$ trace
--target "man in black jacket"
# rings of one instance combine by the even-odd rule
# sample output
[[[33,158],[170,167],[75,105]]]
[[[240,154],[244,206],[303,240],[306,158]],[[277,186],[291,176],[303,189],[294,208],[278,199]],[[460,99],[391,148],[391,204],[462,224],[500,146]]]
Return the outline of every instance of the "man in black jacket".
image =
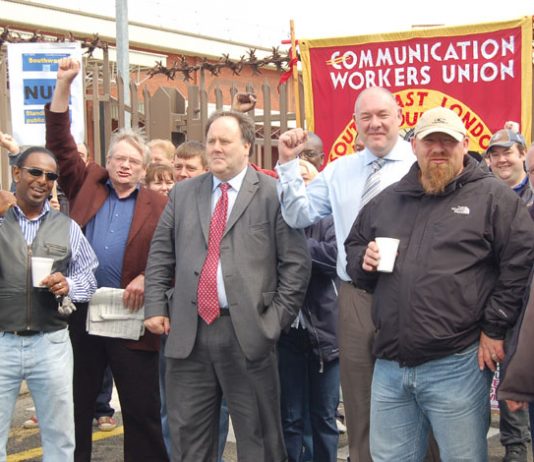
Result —
[[[509,187],[482,170],[467,156],[468,140],[462,120],[453,112],[444,108],[435,108],[426,112],[417,123],[412,144],[417,160],[406,176],[370,201],[359,215],[346,241],[347,270],[355,284],[373,291],[373,318],[377,331],[373,352],[377,358],[373,379],[371,413],[371,452],[374,461],[422,460],[429,428],[433,430],[443,461],[487,461],[486,435],[489,422],[488,398],[491,373],[504,356],[503,341],[505,332],[517,319],[525,286],[534,258],[534,227],[525,207]],[[377,273],[380,256],[375,237],[391,237],[401,240],[393,273]]]
[[[523,136],[518,132],[506,128],[496,131],[490,140],[486,155],[489,160],[491,169],[495,176],[511,188],[529,208],[532,204],[534,197],[530,184],[528,175],[525,170],[526,146]],[[527,445],[530,440],[529,427],[529,415],[526,408],[514,413],[509,411],[505,401],[499,400],[499,420],[500,440],[505,449],[505,455],[502,462],[527,462]],[[512,331],[508,331],[504,345],[508,352],[508,341]]]

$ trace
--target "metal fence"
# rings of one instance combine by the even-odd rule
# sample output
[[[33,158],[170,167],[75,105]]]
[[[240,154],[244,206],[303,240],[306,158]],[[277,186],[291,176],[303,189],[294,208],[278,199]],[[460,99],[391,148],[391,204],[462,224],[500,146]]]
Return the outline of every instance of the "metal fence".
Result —
[[[238,84],[213,85],[209,95],[205,88],[203,70],[200,71],[199,85],[188,84],[186,95],[170,85],[161,87],[151,94],[146,85],[139,86],[133,82],[129,85],[130,104],[126,106],[123,96],[123,79],[114,72],[114,66],[110,63],[108,53],[104,52],[103,60],[84,60],[84,87],[86,118],[86,139],[96,162],[103,164],[112,131],[125,126],[125,113],[129,113],[132,127],[143,127],[148,139],[162,138],[172,140],[175,145],[187,140],[203,141],[206,122],[211,111],[223,108],[224,95],[228,91],[230,101],[237,92],[251,92],[257,94],[263,102],[263,107],[249,112],[255,123],[256,129],[256,146],[252,158],[253,162],[264,168],[272,168],[278,158],[276,146],[279,135],[292,126],[296,125],[296,112],[289,112],[288,88],[286,84],[274,89],[267,83],[249,82],[242,88],[238,88]],[[11,133],[12,129],[10,117],[7,58],[5,49],[0,51],[0,131]],[[4,188],[9,184],[10,178],[7,155],[2,153],[0,164],[0,179]],[[301,105],[300,114],[304,114],[303,98],[299,98]],[[303,95],[301,83],[298,92]],[[279,111],[274,111],[272,107],[278,107]],[[301,127],[305,121],[300,120]]]

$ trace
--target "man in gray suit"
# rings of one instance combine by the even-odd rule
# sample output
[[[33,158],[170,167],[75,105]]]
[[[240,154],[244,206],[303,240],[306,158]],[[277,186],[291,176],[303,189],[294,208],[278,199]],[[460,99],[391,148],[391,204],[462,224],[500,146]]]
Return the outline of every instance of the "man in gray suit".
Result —
[[[206,462],[215,460],[217,455],[218,415],[222,393],[226,397],[236,436],[239,461],[278,462],[287,460],[281,429],[279,390],[275,346],[281,330],[291,323],[303,302],[310,271],[310,261],[303,234],[285,225],[277,198],[275,180],[248,167],[248,159],[255,139],[253,122],[246,115],[232,111],[219,111],[208,119],[206,146],[210,172],[177,184],[169,195],[170,201],[161,218],[153,238],[146,273],[145,307],[146,327],[154,333],[169,333],[165,353],[167,360],[166,388],[172,446],[172,461],[177,462]]]

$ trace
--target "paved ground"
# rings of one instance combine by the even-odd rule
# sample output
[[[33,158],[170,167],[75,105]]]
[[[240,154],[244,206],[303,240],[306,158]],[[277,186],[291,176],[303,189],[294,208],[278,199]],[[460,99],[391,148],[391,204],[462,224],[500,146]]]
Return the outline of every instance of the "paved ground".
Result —
[[[22,423],[32,415],[33,404],[29,394],[21,394],[18,398],[8,444],[8,455],[7,462],[20,462],[24,461],[35,462],[42,460],[42,452],[40,448],[39,430],[27,430],[22,428]],[[94,441],[92,462],[122,462],[123,427],[122,426],[121,413],[117,411],[116,415],[119,425],[113,432],[99,432],[96,428],[93,435]],[[498,422],[494,415],[492,427],[488,436],[490,455],[489,462],[501,462],[504,450],[499,443],[497,426]],[[235,437],[231,431],[224,455],[225,462],[237,462],[235,443]],[[348,454],[346,435],[341,435],[337,460],[345,462]],[[118,402],[114,396],[114,408],[119,409]],[[532,456],[530,452],[528,462],[533,462]]]

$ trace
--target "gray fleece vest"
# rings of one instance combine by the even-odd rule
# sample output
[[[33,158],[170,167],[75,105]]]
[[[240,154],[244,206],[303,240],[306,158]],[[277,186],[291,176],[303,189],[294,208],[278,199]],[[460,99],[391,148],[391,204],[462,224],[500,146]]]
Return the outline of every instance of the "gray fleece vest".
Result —
[[[36,236],[31,246],[27,245],[23,234],[14,211],[10,208],[0,228],[0,331],[10,331],[33,330],[52,332],[66,327],[68,321],[57,312],[58,303],[47,288],[34,288],[32,283],[31,270],[31,256],[54,258],[52,273],[59,272],[65,275],[71,258],[70,237],[71,219],[60,213],[52,210],[43,218]]]

